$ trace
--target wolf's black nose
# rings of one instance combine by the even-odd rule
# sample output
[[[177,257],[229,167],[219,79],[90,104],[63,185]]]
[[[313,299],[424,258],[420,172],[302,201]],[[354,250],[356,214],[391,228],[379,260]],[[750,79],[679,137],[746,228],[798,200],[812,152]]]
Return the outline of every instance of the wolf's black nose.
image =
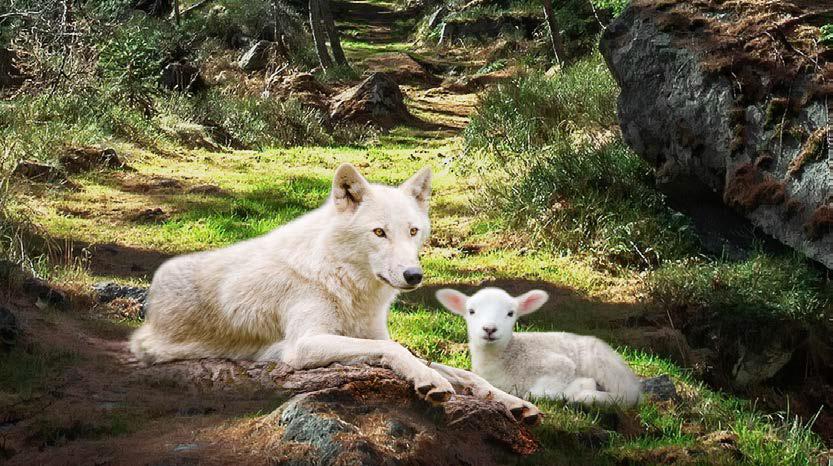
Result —
[[[419,284],[422,280],[423,276],[421,268],[417,267],[413,267],[405,270],[403,276],[407,284],[413,286]]]

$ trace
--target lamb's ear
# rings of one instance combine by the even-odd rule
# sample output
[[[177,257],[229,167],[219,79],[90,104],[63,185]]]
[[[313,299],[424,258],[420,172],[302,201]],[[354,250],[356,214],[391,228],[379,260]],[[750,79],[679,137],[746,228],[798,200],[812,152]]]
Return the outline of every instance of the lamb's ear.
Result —
[[[400,186],[400,189],[415,198],[417,202],[423,211],[428,211],[429,203],[431,192],[431,187],[432,173],[430,167],[426,166],[420,170]]]
[[[548,299],[548,294],[541,290],[533,290],[515,298],[518,305],[518,314],[522,316],[523,315],[531,314],[539,309]]]
[[[465,307],[468,296],[454,289],[445,288],[437,291],[435,295],[438,301],[446,308],[453,313],[463,316],[467,313]]]
[[[366,179],[360,174],[354,166],[348,163],[344,163],[337,168],[333,181],[332,190],[332,195],[336,208],[339,212],[354,211],[367,195],[370,186]]]

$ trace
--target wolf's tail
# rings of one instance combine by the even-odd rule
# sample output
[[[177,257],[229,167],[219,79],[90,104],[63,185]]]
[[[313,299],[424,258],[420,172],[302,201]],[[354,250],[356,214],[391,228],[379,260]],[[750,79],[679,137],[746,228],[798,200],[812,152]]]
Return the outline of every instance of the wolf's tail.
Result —
[[[583,361],[582,374],[594,379],[600,387],[592,394],[593,402],[600,405],[617,405],[625,407],[634,406],[640,402],[641,396],[641,383],[619,354],[608,345],[600,340],[595,340]]]

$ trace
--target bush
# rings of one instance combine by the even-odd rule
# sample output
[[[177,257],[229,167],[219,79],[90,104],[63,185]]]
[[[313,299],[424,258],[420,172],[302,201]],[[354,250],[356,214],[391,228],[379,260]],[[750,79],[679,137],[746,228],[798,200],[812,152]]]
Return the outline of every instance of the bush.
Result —
[[[500,158],[503,153],[520,153],[536,150],[561,137],[566,132],[580,128],[597,130],[611,127],[617,123],[615,112],[618,89],[615,82],[603,62],[599,54],[579,62],[552,78],[539,73],[519,77],[490,91],[481,99],[477,111],[464,133],[467,151],[474,151]]]
[[[817,320],[822,318],[827,301],[822,290],[822,276],[805,264],[804,260],[796,255],[778,257],[755,252],[749,259],[737,262],[724,261],[706,262],[695,260],[685,260],[667,264],[650,274],[646,284],[649,296],[657,303],[668,309],[677,309],[689,307],[706,309],[718,312],[725,317],[770,317],[800,320]]]

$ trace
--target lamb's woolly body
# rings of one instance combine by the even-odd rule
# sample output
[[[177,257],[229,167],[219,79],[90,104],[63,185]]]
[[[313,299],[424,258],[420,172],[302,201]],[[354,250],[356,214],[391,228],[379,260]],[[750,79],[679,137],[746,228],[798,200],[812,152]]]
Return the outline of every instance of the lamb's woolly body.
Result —
[[[534,312],[548,300],[546,292],[534,290],[515,298],[499,288],[484,288],[470,297],[450,288],[437,291],[437,298],[445,307],[466,319],[473,371],[497,388],[524,397],[528,396],[561,399],[591,405],[633,405],[639,403],[641,387],[640,382],[619,355],[608,345],[597,338],[562,332],[521,333],[512,331],[518,317]]]
[[[576,397],[575,401],[605,404],[615,403],[628,406],[638,403],[640,396],[640,383],[624,361],[609,345],[595,337],[558,332],[524,333],[516,332],[504,348],[494,345],[471,348],[473,371],[499,389],[522,396],[532,396],[552,398]],[[576,379],[593,379],[597,385],[591,390],[611,394],[608,396],[590,392],[583,386],[569,386]]]

